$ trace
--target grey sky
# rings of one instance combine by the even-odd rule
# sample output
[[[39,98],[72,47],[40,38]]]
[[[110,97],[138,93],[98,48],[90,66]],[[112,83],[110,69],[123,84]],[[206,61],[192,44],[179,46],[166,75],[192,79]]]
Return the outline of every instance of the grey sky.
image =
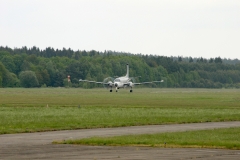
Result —
[[[95,50],[99,51],[110,50],[147,54],[170,56],[186,56],[212,58],[219,56],[223,58],[240,59],[240,0],[67,0],[0,0],[0,45],[11,47],[20,47],[25,46],[29,47],[36,46],[41,48],[52,47],[56,49],[71,48],[74,50]]]

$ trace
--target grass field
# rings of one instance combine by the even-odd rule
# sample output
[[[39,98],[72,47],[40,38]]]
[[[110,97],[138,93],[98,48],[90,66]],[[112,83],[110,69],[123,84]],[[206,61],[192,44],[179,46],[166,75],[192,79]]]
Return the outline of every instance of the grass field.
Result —
[[[129,93],[129,90],[121,90],[117,93],[111,93],[107,90],[103,89],[81,89],[59,88],[39,88],[33,89],[11,88],[0,88],[0,134],[43,131],[71,129],[107,127],[130,126],[136,125],[159,124],[204,122],[217,121],[231,121],[240,120],[240,90],[232,89],[149,89],[135,88],[133,93]]]
[[[71,144],[94,145],[101,145],[124,146],[143,146],[160,147],[177,148],[175,147],[202,148],[210,148],[233,149],[240,149],[240,128],[229,128],[225,129],[204,130],[196,131],[191,131],[171,133],[150,134],[138,135],[119,136],[113,137],[95,137],[77,140],[68,140],[60,142],[55,142],[53,143]]]

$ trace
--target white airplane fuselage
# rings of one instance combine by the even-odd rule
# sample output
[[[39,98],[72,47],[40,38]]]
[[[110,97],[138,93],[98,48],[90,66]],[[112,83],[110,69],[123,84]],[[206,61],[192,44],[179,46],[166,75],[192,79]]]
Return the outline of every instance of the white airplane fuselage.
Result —
[[[125,77],[127,76],[123,77],[120,77],[115,79],[114,81],[114,85],[117,89],[126,87],[127,86],[127,82],[128,84],[130,80],[129,77]]]
[[[129,77],[129,66],[127,63],[127,72],[125,76],[119,77],[114,80],[114,83],[113,83],[116,88],[116,90],[120,88],[129,87],[132,83],[130,78]]]

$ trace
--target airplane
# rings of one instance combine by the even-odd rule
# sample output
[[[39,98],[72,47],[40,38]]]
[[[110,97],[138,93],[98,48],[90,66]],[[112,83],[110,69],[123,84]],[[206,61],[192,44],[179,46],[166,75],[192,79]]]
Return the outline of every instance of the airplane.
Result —
[[[110,87],[110,92],[112,92],[112,88],[114,87],[116,88],[116,92],[118,92],[118,89],[128,87],[132,88],[130,90],[130,92],[134,91],[132,89],[134,85],[138,85],[147,84],[153,83],[164,82],[163,80],[159,81],[144,82],[138,83],[134,83],[132,82],[133,78],[129,77],[129,66],[127,63],[127,72],[125,76],[115,78],[113,81],[113,83],[111,79],[106,78],[107,82],[103,81],[103,82],[92,81],[79,79],[81,80],[78,81],[82,82],[86,82],[99,84],[103,84],[103,85],[108,87],[109,89]]]

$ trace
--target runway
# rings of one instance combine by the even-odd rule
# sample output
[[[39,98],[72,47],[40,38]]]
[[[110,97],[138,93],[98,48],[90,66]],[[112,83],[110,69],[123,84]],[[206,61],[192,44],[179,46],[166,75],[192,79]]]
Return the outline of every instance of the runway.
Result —
[[[32,133],[10,134],[0,135],[0,159],[239,159],[240,155],[240,150],[209,149],[205,149],[193,148],[195,149],[185,148],[176,149],[168,148],[137,147],[122,147],[100,146],[67,145],[57,145],[51,144],[53,140],[76,139],[85,138],[95,136],[114,136],[118,135],[154,133],[172,132],[196,130],[219,128],[240,127],[240,121],[235,121],[231,122],[218,122],[200,123],[182,124],[160,125],[138,126],[129,127],[107,128],[92,129],[70,130],[61,131],[43,132]]]

